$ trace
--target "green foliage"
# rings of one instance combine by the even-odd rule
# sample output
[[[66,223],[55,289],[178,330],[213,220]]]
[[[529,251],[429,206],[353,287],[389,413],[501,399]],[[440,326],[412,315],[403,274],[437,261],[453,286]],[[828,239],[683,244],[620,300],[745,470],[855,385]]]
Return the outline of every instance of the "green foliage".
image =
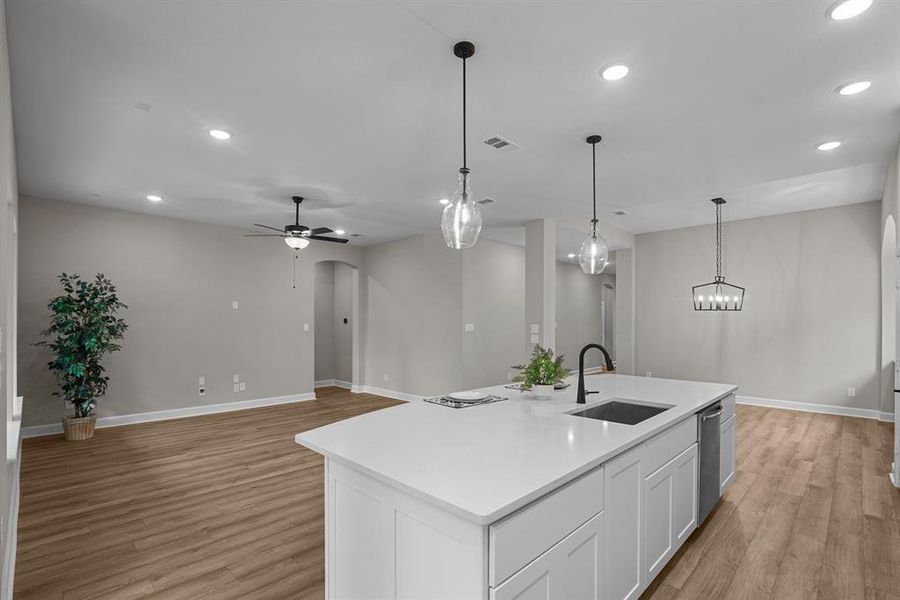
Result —
[[[100,361],[104,355],[121,349],[115,341],[123,339],[127,324],[118,315],[118,311],[128,307],[118,300],[115,286],[102,274],[98,273],[93,281],[84,281],[77,274],[69,275],[63,272],[59,277],[64,293],[50,300],[47,306],[51,313],[50,327],[42,333],[47,339],[36,344],[49,347],[55,356],[47,365],[56,375],[61,385],[61,392],[55,392],[75,407],[75,417],[84,417],[92,415],[96,399],[105,394],[109,380]]]
[[[571,371],[563,366],[564,355],[554,356],[553,350],[536,344],[528,364],[512,367],[520,370],[514,381],[520,382],[522,390],[529,390],[536,385],[554,385],[562,381],[571,374]]]

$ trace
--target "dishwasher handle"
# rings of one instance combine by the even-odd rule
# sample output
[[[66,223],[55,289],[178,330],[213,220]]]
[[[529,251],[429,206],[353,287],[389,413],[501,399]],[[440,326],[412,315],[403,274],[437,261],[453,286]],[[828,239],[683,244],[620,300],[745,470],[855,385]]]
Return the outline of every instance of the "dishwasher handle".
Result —
[[[720,409],[715,412],[704,414],[701,415],[701,419],[702,421],[706,421],[709,419],[715,418],[719,417],[722,413],[724,409]]]

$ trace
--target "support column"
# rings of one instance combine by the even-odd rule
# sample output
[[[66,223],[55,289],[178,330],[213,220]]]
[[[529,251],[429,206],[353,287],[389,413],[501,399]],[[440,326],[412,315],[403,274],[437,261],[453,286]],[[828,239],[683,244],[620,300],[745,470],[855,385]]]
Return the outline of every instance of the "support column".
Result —
[[[526,293],[525,312],[526,319],[525,328],[525,348],[529,354],[536,343],[555,349],[556,309],[556,230],[555,223],[547,220],[539,220],[526,223],[526,266],[525,289]]]

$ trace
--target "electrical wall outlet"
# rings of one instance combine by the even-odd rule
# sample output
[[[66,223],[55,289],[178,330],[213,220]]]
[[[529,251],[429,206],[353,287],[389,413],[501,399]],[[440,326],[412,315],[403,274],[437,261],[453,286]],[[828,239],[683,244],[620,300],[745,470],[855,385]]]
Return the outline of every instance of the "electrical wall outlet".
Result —
[[[234,310],[238,310],[239,306],[239,302],[236,300],[235,299],[232,303],[232,309]]]
[[[383,378],[383,379],[386,383],[389,379],[388,374],[386,373],[384,373]]]
[[[305,331],[309,331],[309,323],[304,323],[303,326],[303,330]]]
[[[246,382],[242,382],[239,384],[239,388],[241,392],[242,392],[246,391]]]
[[[233,374],[233,383],[239,383],[240,381],[240,377],[238,373],[234,373],[236,374]]]
[[[234,384],[233,385],[233,392],[236,393],[240,391],[240,384],[236,383]]]
[[[649,378],[653,377],[652,376],[652,372],[651,371],[647,371],[646,373],[646,377]]]
[[[847,397],[849,398],[853,398],[856,396],[856,392],[855,388],[851,387],[849,387],[847,391]]]

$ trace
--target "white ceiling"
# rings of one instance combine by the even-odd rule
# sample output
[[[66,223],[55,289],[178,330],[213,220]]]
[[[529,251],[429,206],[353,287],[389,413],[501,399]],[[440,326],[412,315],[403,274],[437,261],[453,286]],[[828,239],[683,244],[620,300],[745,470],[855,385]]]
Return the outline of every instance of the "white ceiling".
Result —
[[[471,39],[479,49],[469,64],[470,161],[474,193],[497,201],[484,209],[488,233],[541,217],[590,216],[590,150],[583,137],[598,132],[605,138],[598,152],[599,217],[635,233],[712,222],[711,196],[727,197],[726,218],[734,219],[879,199],[888,159],[900,139],[900,1],[879,0],[859,18],[837,23],[824,16],[830,1],[461,2],[90,1],[46,2],[7,0],[20,190],[26,194],[227,225],[282,224],[292,220],[291,194],[309,196],[302,222],[363,233],[354,243],[371,243],[437,229],[440,210],[436,200],[453,192],[460,159],[460,64],[450,50],[456,40]],[[633,71],[624,81],[604,82],[596,72],[611,61],[628,61]],[[871,79],[871,90],[852,98],[834,94],[835,86],[856,79]],[[522,147],[504,154],[479,143],[495,133],[508,137]],[[235,137],[220,143],[205,134],[210,127],[227,128]],[[816,142],[842,139],[845,145],[829,154],[815,149]],[[166,201],[154,205],[143,198],[148,193],[161,193]]]

